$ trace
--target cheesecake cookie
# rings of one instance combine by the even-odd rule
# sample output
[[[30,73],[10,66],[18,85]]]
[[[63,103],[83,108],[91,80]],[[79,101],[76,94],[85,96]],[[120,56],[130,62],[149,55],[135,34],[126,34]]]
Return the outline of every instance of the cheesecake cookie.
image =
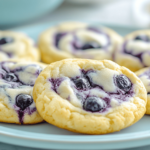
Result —
[[[25,35],[26,34],[16,32],[8,31],[0,31],[0,61],[11,59],[20,59],[34,61],[39,61],[40,59],[40,54],[39,50],[35,47],[35,44],[32,39],[31,39]]]
[[[144,85],[147,91],[147,101],[146,110],[146,114],[150,114],[150,67],[146,67],[148,68],[144,68],[136,72],[136,75],[140,78]]]
[[[45,67],[45,65],[41,63],[32,63],[34,62],[29,63],[25,62],[9,61],[4,61],[0,62],[0,122],[12,123],[21,124],[33,124],[38,123],[43,121],[43,120],[36,110],[35,104],[33,100],[32,94],[33,88],[35,81],[40,73]]]
[[[56,26],[54,26],[42,33],[39,39],[39,48],[41,51],[42,62],[49,63],[61,60],[67,58],[75,57],[76,58],[99,59],[97,60],[106,59],[112,59],[112,54],[117,45],[122,41],[122,38],[115,32],[110,29],[104,27],[92,26],[87,24],[76,22],[66,22],[68,23],[63,23]]]
[[[114,61],[119,64],[119,65],[124,66],[130,69],[130,70],[135,72],[136,71],[144,67],[146,67],[150,66],[150,34],[150,30],[142,30],[140,31],[136,31],[132,33],[131,33],[125,37],[124,42],[119,47],[116,51],[114,55]]]
[[[112,132],[118,131],[131,125],[138,121],[145,113],[146,109],[147,95],[146,90],[141,80],[133,73],[125,67],[121,67],[115,63],[111,61],[107,60],[100,61],[96,60],[72,59],[67,59],[57,62],[53,63],[46,68],[42,72],[37,79],[33,91],[33,98],[36,103],[36,107],[38,111],[43,118],[47,122],[59,127],[75,132],[83,133],[88,134],[104,134]]]

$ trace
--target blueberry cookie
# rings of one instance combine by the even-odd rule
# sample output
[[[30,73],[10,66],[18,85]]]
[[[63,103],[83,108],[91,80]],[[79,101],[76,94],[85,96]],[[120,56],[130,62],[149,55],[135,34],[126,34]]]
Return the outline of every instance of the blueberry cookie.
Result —
[[[142,82],[137,76],[125,67],[121,67],[113,62],[109,60],[97,61],[99,60],[68,59],[53,63],[46,68],[42,72],[37,79],[33,91],[33,98],[36,103],[36,107],[43,119],[52,124],[65,129],[76,132],[90,134],[103,134],[118,131],[131,125],[138,121],[145,113],[146,109],[147,95],[146,90]]]
[[[38,49],[36,48],[34,43],[33,40],[28,37],[22,33],[15,32],[9,31],[0,31],[0,61],[11,59],[21,59],[35,61],[39,61],[40,59],[40,54]]]
[[[42,62],[49,63],[57,61],[58,61],[63,59],[77,57],[77,58],[98,59],[112,59],[112,55],[113,51],[116,47],[122,40],[121,36],[120,36],[116,33],[110,29],[102,27],[90,26],[86,24],[82,23],[74,22],[66,22],[68,23],[63,23],[59,25],[52,27],[41,34],[40,38],[39,39],[39,48],[41,51]]]
[[[124,66],[128,68],[133,71],[136,71],[144,67],[146,67],[150,66],[150,34],[150,30],[140,30],[142,31],[137,31],[130,34],[126,36],[123,43],[122,44],[115,53],[114,59],[119,65]]]
[[[40,63],[29,63],[25,62],[9,61],[4,61],[0,62],[0,122],[12,123],[21,124],[32,124],[42,122],[43,120],[38,113],[35,106],[32,95],[33,88],[35,81],[40,73],[45,67],[45,65]]]
[[[150,114],[150,67],[148,67],[146,68],[140,69],[140,70],[136,72],[136,74],[140,79],[143,83],[147,91],[147,101],[146,110],[146,114]]]

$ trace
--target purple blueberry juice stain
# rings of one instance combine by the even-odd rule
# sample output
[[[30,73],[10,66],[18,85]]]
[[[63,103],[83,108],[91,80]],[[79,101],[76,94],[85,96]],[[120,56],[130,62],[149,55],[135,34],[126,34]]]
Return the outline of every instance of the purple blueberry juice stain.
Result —
[[[111,42],[110,43],[110,38],[107,34],[96,28],[92,27],[89,27],[86,29],[97,33],[100,34],[104,35],[107,39],[108,43],[107,41],[107,44],[102,46],[103,45],[98,44],[98,43],[93,41],[89,42],[90,41],[82,43],[77,37],[74,32],[73,36],[74,38],[73,37],[74,41],[73,39],[71,46],[72,45],[73,49],[74,50],[72,51],[81,50],[85,51],[83,50],[94,49],[104,49],[106,50],[108,46],[109,46]]]
[[[28,115],[32,115],[36,110],[36,107],[32,108],[28,108],[30,107],[26,108],[23,112],[23,110],[17,110],[19,121],[22,125],[24,122],[23,123],[25,113],[28,113]]]
[[[36,108],[30,105],[34,104],[32,96],[24,93],[20,93],[17,95],[16,96],[15,100],[15,104],[14,104],[12,99],[10,95],[8,94],[7,89],[22,89],[24,86],[29,87],[33,87],[34,84],[32,83],[30,83],[30,85],[23,83],[19,77],[20,76],[17,76],[16,72],[24,72],[28,73],[33,74],[36,79],[37,77],[42,70],[40,67],[34,64],[28,65],[22,67],[18,67],[14,69],[10,69],[9,66],[11,64],[13,65],[17,63],[6,61],[0,63],[0,79],[4,84],[5,85],[0,85],[0,89],[2,93],[5,93],[9,101],[9,103],[13,105],[14,110],[18,113],[18,117],[21,124],[23,124],[23,119],[25,114],[28,113],[28,115],[30,115],[37,110],[36,109]],[[27,72],[31,69],[26,68],[28,67],[36,67],[35,72]]]
[[[144,76],[150,81],[150,68],[138,76],[140,78]],[[150,83],[148,82],[149,83],[148,86],[150,86]],[[149,94],[150,94],[150,92],[146,93]]]
[[[24,124],[23,119],[24,121],[24,116],[27,112],[28,115],[32,115],[36,110],[36,107],[31,108],[29,107],[24,110],[18,109],[20,110],[17,109],[16,111],[18,115],[19,121],[21,124]],[[15,107],[14,107],[15,109],[17,108]]]
[[[19,121],[22,125],[23,123],[24,111],[20,110],[17,111],[18,115]]]
[[[54,40],[55,38],[54,42],[55,40],[55,45],[58,49],[59,43],[59,42],[63,36],[64,36],[68,33],[64,32],[61,32],[63,33],[58,33],[54,35]]]
[[[68,96],[67,99],[69,102],[71,100],[70,96]]]
[[[103,35],[106,36],[107,40],[108,40],[107,45],[103,46],[102,48],[106,50],[106,49],[110,44],[111,46],[111,43],[110,36],[102,30],[99,29],[94,27],[88,27],[87,29],[92,31]]]
[[[65,79],[61,78],[57,78],[57,79],[52,78],[48,80],[50,81],[52,85],[51,89],[57,93],[58,93],[57,90],[57,88],[60,86],[61,82]]]
[[[36,75],[38,78],[39,75],[42,71],[42,69],[40,69],[36,71],[34,75]]]
[[[31,115],[36,111],[36,107],[35,107],[31,109],[29,109],[28,114]],[[28,108],[29,108],[29,107],[28,106]]]
[[[93,32],[102,34],[102,31],[95,27],[87,27],[87,30],[93,31]]]
[[[141,78],[142,76],[146,76],[148,80],[149,79],[150,81],[150,68],[138,76],[139,77]]]
[[[135,54],[132,52],[136,50],[135,49],[131,50],[133,49],[126,50],[128,49],[126,48],[129,41],[125,41],[122,46],[122,52],[126,54],[128,54],[137,58],[138,58],[143,66],[144,67],[148,67],[144,64],[143,59],[144,58],[142,58],[144,53],[148,53],[149,55],[150,52],[145,51],[147,52],[140,50],[142,51],[137,54]],[[141,36],[141,35],[137,36],[132,40],[138,41],[142,41],[148,43],[150,42],[150,40],[148,36],[144,35]]]
[[[74,41],[72,41],[71,46],[72,44],[72,48],[74,52],[77,50],[83,50],[84,51],[88,49],[101,49],[102,47],[102,46],[98,44],[99,43],[93,41],[89,42],[81,43],[78,38],[74,35]]]
[[[90,73],[92,72],[96,72],[96,71],[92,69],[88,70],[81,69],[81,71],[80,69],[81,75],[85,76]]]
[[[73,78],[69,78],[71,84],[70,84],[73,89],[76,96],[81,103],[82,106],[84,110],[91,112],[97,112],[102,113],[106,112],[110,107],[111,109],[111,100],[113,99],[117,100],[119,106],[122,102],[128,101],[134,94],[133,87],[133,85],[129,78],[122,74],[120,75],[116,75],[113,77],[114,85],[116,86],[117,92],[113,93],[112,93],[105,91],[102,85],[94,84],[91,78],[89,78],[89,73],[94,72],[92,73],[96,73],[96,71],[91,69],[92,70],[83,70],[83,69],[79,71],[81,72],[80,76],[77,76]],[[51,79],[49,80],[52,84],[52,90],[56,92],[58,95],[57,89],[60,85],[63,80],[61,79],[63,78],[59,78],[55,79]],[[92,90],[96,90],[98,92],[103,92],[105,96],[103,98],[97,97],[96,96],[92,94]],[[70,96],[68,96],[67,100],[71,101]]]
[[[7,61],[3,61],[0,63],[0,67],[1,69],[7,71],[5,72],[10,72],[10,70],[8,66],[5,64],[16,64],[16,62]]]
[[[128,45],[128,41],[127,41],[123,44],[123,48],[122,49],[125,54],[128,54],[133,56],[137,58],[142,62],[140,63],[143,63],[142,56],[144,52],[140,52],[140,53],[135,55],[135,53],[134,55],[132,51],[135,51],[133,50],[129,50],[129,52],[126,48],[127,43]]]
[[[9,58],[13,57],[13,54],[9,52],[4,51],[2,47],[4,45],[9,44],[14,42],[14,39],[11,37],[3,37],[1,38],[0,39],[0,51],[6,54]]]
[[[107,44],[105,45],[101,45],[98,43],[94,41],[83,42],[77,37],[75,33],[79,31],[81,29],[78,29],[72,32],[60,32],[59,34],[59,32],[54,35],[54,44],[58,49],[59,47],[59,43],[62,38],[66,35],[68,34],[72,34],[73,38],[73,41],[69,44],[72,45],[72,51],[75,52],[78,50],[82,50],[84,51],[90,49],[98,49],[107,50],[107,48],[111,43],[109,35],[104,32],[101,30],[95,27],[87,27],[89,28],[85,28],[88,30],[102,35],[106,37],[107,41]]]

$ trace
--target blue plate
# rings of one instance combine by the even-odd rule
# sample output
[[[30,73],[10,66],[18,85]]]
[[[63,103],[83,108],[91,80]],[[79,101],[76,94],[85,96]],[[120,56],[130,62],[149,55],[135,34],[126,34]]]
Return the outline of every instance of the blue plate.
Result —
[[[79,134],[67,131],[46,123],[43,123],[35,125],[25,125],[23,126],[11,124],[0,123],[0,142],[1,142],[18,145],[23,146],[27,146],[36,148],[55,149],[93,149],[91,150],[98,149],[111,149],[126,148],[137,147],[141,146],[148,145],[150,144],[150,116],[146,115],[140,120],[140,121],[130,127],[127,128],[115,133],[104,135],[87,135]],[[18,31],[22,31],[24,32],[36,40],[39,33],[47,28],[53,24],[46,23],[45,25],[41,24],[15,29],[13,30]],[[132,29],[120,27],[110,27],[115,30],[121,34],[124,35],[136,29]]]

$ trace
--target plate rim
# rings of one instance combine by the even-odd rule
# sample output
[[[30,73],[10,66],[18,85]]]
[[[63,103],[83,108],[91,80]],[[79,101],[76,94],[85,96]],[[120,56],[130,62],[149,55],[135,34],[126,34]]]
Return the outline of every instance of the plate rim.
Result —
[[[34,140],[39,141],[52,142],[71,143],[98,143],[121,142],[125,142],[133,140],[141,140],[145,139],[150,138],[150,130],[137,132],[131,133],[125,133],[117,135],[113,135],[113,141],[112,139],[112,135],[105,134],[105,135],[60,135],[50,134],[51,135],[40,133],[34,133],[26,131],[22,131],[15,129],[11,129],[7,127],[0,126],[0,134],[5,136],[10,137],[19,138],[27,140]],[[92,136],[92,140],[91,137],[91,136]],[[80,138],[83,137],[85,138]],[[38,138],[39,137],[41,138]],[[63,140],[60,140],[61,139]]]
[[[48,142],[49,144],[53,142],[58,143],[67,144],[72,143],[77,144],[75,143],[84,144],[89,143],[94,144],[94,143],[98,144],[115,143],[121,142],[126,143],[132,141],[134,141],[150,139],[150,130],[136,132],[130,133],[123,133],[115,135],[115,133],[112,137],[112,135],[82,135],[59,135],[51,134],[37,133],[26,131],[14,129],[8,127],[4,127],[0,125],[0,136],[8,137],[10,138],[19,139],[25,142],[31,141],[34,141],[32,145],[30,143],[29,145],[33,147],[38,148],[35,144],[34,142]],[[43,26],[45,27],[49,25],[50,26],[54,24],[57,24],[58,22],[47,22],[43,23],[30,25],[21,26],[21,27],[12,28],[9,30],[15,30],[19,31],[28,30],[35,27],[39,27]],[[7,143],[11,143],[11,141],[7,141],[7,142],[0,138],[0,141]],[[100,22],[96,22],[98,25],[98,23],[105,26],[111,26],[106,24],[101,24]],[[15,145],[19,145],[26,146],[26,145],[22,143],[16,144],[15,142]],[[112,26],[116,27],[113,24]],[[124,28],[126,27],[122,27],[120,28]],[[122,148],[124,147],[122,144]],[[143,144],[138,143],[141,145]],[[57,147],[57,146],[58,145],[54,146]],[[80,137],[85,137],[83,138]],[[112,138],[113,136],[113,140]]]

